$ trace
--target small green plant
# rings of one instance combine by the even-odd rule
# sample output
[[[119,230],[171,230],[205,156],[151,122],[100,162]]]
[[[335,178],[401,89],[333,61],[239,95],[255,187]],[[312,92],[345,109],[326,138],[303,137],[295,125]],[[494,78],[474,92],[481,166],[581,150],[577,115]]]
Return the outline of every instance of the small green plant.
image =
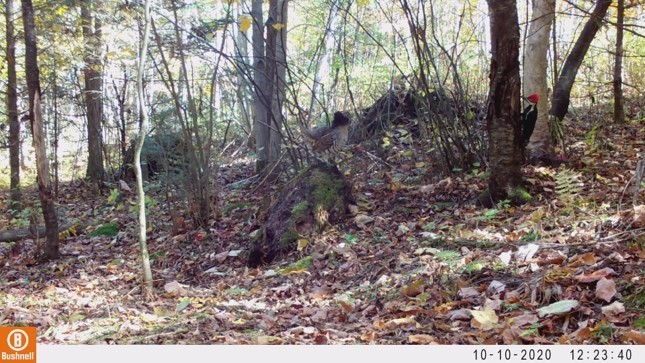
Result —
[[[436,258],[442,262],[452,265],[456,264],[461,258],[461,255],[458,251],[450,250],[439,251],[435,256]]]
[[[559,198],[564,202],[572,202],[575,197],[579,192],[583,185],[581,181],[581,174],[570,169],[562,169],[554,176],[555,182],[555,191]]]
[[[432,231],[436,229],[436,225],[435,222],[430,222],[423,226],[423,230],[428,232]]]
[[[598,338],[601,343],[608,343],[612,337],[613,335],[613,329],[611,325],[607,323],[601,323],[597,326],[597,330],[594,332],[594,336]]]
[[[540,238],[540,234],[538,232],[534,231],[530,231],[521,237],[521,239],[522,241],[531,242],[538,240]]]
[[[500,209],[506,209],[510,208],[511,204],[511,202],[509,199],[506,199],[502,200],[497,203],[497,207]]]
[[[356,244],[357,240],[358,240],[357,237],[351,234],[346,234],[345,236],[345,240],[350,244]]]
[[[120,194],[119,190],[117,188],[113,188],[111,192],[107,199],[107,203],[112,205],[116,204]]]
[[[521,337],[530,336],[538,336],[539,334],[539,329],[541,326],[542,325],[538,323],[534,323],[527,329],[523,330],[520,334]]]
[[[89,234],[89,237],[104,236],[114,237],[118,234],[120,226],[116,223],[112,222],[110,222],[99,227]]]
[[[491,221],[495,219],[499,213],[499,210],[494,208],[493,209],[489,209],[484,212],[484,215],[477,218],[480,221]]]

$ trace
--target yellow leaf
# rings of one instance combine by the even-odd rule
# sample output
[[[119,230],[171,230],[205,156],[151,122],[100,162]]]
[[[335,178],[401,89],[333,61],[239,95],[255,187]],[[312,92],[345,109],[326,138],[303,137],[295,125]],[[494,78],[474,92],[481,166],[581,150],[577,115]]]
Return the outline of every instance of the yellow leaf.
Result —
[[[357,0],[357,2],[358,6],[363,7],[367,5],[368,5],[369,1],[370,0]]]
[[[250,29],[250,28],[252,24],[252,18],[249,14],[244,14],[239,17],[240,31],[245,32]]]
[[[300,239],[298,240],[297,249],[298,251],[302,251],[307,246],[309,241],[306,239]]]
[[[276,23],[272,25],[273,28],[277,30],[280,30],[285,27],[285,25],[281,23]]]
[[[471,321],[471,325],[481,330],[485,331],[493,329],[496,324],[498,323],[499,319],[495,312],[492,308],[488,307],[484,311],[470,310],[473,317]]]
[[[144,314],[141,315],[141,320],[149,323],[154,322],[158,320],[158,317],[156,316],[157,315],[144,313]]]

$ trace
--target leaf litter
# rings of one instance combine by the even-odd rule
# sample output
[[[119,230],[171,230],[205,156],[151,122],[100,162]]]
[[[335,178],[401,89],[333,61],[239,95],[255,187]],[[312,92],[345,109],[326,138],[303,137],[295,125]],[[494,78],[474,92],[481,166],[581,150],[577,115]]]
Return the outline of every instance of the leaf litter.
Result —
[[[387,163],[409,170],[404,176],[381,163],[356,155],[340,164],[350,175],[359,204],[354,217],[315,236],[308,236],[290,256],[258,269],[247,269],[245,256],[264,196],[275,192],[275,186],[252,191],[231,183],[220,183],[218,212],[207,231],[191,228],[189,209],[179,203],[165,200],[163,187],[149,187],[150,198],[159,202],[149,207],[149,242],[157,295],[152,302],[142,301],[138,285],[140,277],[135,212],[127,201],[119,203],[78,183],[61,186],[60,209],[67,218],[91,223],[86,229],[61,241],[62,259],[38,264],[32,253],[36,240],[21,241],[19,250],[8,244],[0,245],[0,325],[37,325],[42,343],[85,344],[466,344],[564,343],[569,344],[610,343],[645,344],[644,243],[641,206],[629,207],[622,194],[633,170],[625,169],[632,158],[618,151],[594,149],[592,153],[572,148],[567,180],[574,180],[565,197],[557,178],[562,169],[527,166],[524,171],[534,202],[520,207],[501,204],[492,209],[477,208],[467,203],[486,189],[487,179],[480,173],[461,172],[436,180],[431,172],[432,160],[421,160],[420,154],[391,150]],[[253,174],[253,166],[226,166],[227,179],[243,180]],[[106,224],[112,229],[107,234],[91,233]],[[636,135],[632,142],[645,138],[641,129],[627,134]],[[11,228],[13,221],[2,218],[3,230]],[[636,147],[636,155],[642,159],[644,151]],[[642,189],[637,199],[643,201],[645,193]]]

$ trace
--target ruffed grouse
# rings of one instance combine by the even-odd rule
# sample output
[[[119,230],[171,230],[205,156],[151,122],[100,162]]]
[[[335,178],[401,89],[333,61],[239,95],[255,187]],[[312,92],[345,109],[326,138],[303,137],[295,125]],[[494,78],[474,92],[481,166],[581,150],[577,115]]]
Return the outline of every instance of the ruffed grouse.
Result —
[[[340,152],[347,142],[349,129],[350,120],[342,112],[338,111],[334,113],[333,121],[331,127],[329,126],[307,130],[302,130],[302,133],[307,144],[314,152],[317,156],[326,161],[328,161],[336,154]]]

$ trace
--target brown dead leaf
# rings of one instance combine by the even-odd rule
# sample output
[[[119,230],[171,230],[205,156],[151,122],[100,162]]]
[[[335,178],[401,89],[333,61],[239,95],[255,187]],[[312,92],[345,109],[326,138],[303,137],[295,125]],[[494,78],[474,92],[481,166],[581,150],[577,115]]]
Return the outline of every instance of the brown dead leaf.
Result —
[[[330,295],[332,291],[330,287],[326,286],[317,286],[313,288],[311,293],[310,294],[311,297],[316,300],[322,300],[330,296]]]
[[[594,253],[592,252],[588,252],[590,253],[586,253],[579,257],[580,261],[586,265],[591,265],[595,264],[597,259]]]
[[[375,339],[376,333],[373,331],[369,331],[364,333],[361,335],[361,340],[368,343],[373,341]]]
[[[637,344],[641,345],[645,344],[645,332],[635,331],[636,330],[631,330],[621,335],[625,338]]]
[[[375,218],[362,214],[358,214],[354,219],[354,220],[358,228],[364,229],[367,228],[367,224],[373,222]]]
[[[271,336],[261,336],[257,338],[257,343],[261,345],[279,345],[283,344],[283,339],[279,337]]]
[[[535,314],[529,313],[527,313],[522,315],[510,318],[508,321],[509,325],[516,327],[520,327],[525,325],[537,323],[539,319],[538,318]]]
[[[401,292],[403,296],[410,297],[415,297],[419,295],[423,292],[424,286],[424,282],[421,278],[404,287]]]
[[[223,263],[226,259],[228,257],[229,251],[227,250],[225,251],[215,255],[214,257],[217,262],[219,263]]]
[[[410,335],[408,338],[408,342],[412,344],[430,344],[437,343],[437,342],[436,338],[430,335],[422,334],[416,334],[414,335]]]
[[[353,311],[354,310],[354,306],[350,303],[346,301],[342,300],[338,301],[339,304],[342,308],[344,312],[349,313]]]
[[[183,295],[187,292],[186,291],[185,287],[180,284],[180,283],[176,281],[172,281],[164,285],[164,289],[168,295],[173,296],[178,296]]]
[[[645,205],[638,205],[633,207],[634,211],[633,222],[633,226],[636,228],[640,228],[645,227]]]
[[[577,330],[577,331],[573,333],[573,334],[577,340],[584,341],[590,339],[592,336],[592,332],[590,328],[588,327],[584,327]]]
[[[382,328],[387,330],[402,329],[408,329],[415,328],[417,324],[416,320],[412,317],[406,317],[404,318],[399,318],[390,320],[386,322],[382,323]],[[376,322],[375,325],[376,328]]]
[[[616,301],[611,304],[610,305],[601,307],[601,312],[602,310],[603,315],[609,316],[613,316],[621,314],[625,312],[626,310],[624,306],[625,305],[618,301]]]
[[[316,323],[322,323],[326,321],[327,321],[327,317],[328,315],[326,310],[322,309],[319,310],[318,310],[311,316],[311,320]]]
[[[396,236],[399,237],[406,234],[410,231],[410,229],[407,225],[402,223],[402,224],[399,225],[397,230],[395,233]]]
[[[575,276],[574,279],[582,283],[588,283],[600,280],[602,278],[612,275],[616,275],[615,271],[612,269],[607,267],[600,270],[599,270],[592,272],[594,273]]]
[[[615,281],[612,279],[607,279],[603,277],[597,283],[596,287],[595,296],[600,299],[610,302],[617,292],[616,287]]]

